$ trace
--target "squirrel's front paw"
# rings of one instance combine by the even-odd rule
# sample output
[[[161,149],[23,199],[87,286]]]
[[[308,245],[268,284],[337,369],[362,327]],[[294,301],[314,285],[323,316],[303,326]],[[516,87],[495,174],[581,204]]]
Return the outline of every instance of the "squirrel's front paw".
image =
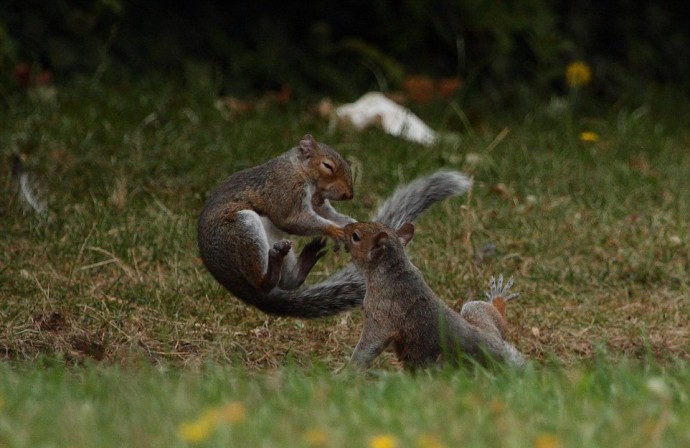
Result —
[[[335,225],[331,225],[328,229],[326,233],[330,237],[337,241],[342,240],[344,240],[345,236],[344,228],[343,227],[339,227]]]
[[[326,232],[329,237],[333,238],[334,242],[334,249],[333,247],[334,252],[339,252],[341,244],[345,242],[345,234],[344,227],[340,227],[335,225],[331,225]]]

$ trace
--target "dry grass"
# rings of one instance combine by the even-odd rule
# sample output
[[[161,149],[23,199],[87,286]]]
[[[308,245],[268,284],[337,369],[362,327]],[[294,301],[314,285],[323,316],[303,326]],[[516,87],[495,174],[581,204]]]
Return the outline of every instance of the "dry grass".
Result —
[[[70,364],[91,360],[112,364],[161,363],[195,367],[210,362],[261,369],[288,364],[338,366],[347,360],[357,340],[362,316],[356,311],[316,322],[269,317],[239,303],[211,279],[197,257],[194,235],[196,217],[206,193],[226,175],[277,154],[308,131],[340,148],[359,168],[358,199],[342,207],[362,219],[398,183],[442,167],[459,168],[474,175],[477,183],[471,196],[442,203],[420,220],[410,254],[434,289],[458,310],[463,300],[480,297],[491,274],[515,275],[522,299],[510,307],[511,338],[532,360],[573,364],[601,356],[668,359],[689,357],[690,189],[687,177],[690,167],[688,131],[646,115],[632,132],[623,113],[597,121],[600,143],[584,145],[557,123],[525,121],[513,124],[508,133],[502,124],[428,150],[377,133],[326,135],[326,124],[298,110],[268,112],[227,121],[213,109],[211,98],[165,89],[128,88],[103,92],[78,85],[61,93],[56,104],[33,104],[26,98],[16,98],[0,133],[4,154],[22,153],[36,192],[48,203],[49,215],[45,222],[23,206],[9,173],[0,180],[3,227],[0,261],[0,359],[25,360],[59,356]],[[346,262],[343,255],[330,255],[311,276],[315,282]],[[378,362],[390,368],[398,368],[390,356]]]

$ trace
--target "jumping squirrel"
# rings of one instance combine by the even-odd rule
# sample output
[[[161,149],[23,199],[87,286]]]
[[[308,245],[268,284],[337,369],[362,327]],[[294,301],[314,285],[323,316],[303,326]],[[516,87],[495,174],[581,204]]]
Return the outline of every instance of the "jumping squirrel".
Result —
[[[484,363],[488,358],[518,366],[525,363],[523,356],[513,345],[506,341],[505,303],[517,298],[518,294],[509,294],[512,279],[503,285],[502,276],[498,282],[491,280],[488,302],[472,301],[465,304],[459,314],[453,310],[437,297],[424,280],[419,270],[411,262],[403,249],[414,235],[414,224],[404,222],[396,232],[381,223],[351,223],[345,227],[347,249],[351,254],[353,263],[366,279],[366,293],[364,301],[364,321],[362,333],[350,360],[350,365],[363,370],[391,344],[398,358],[407,369],[423,368],[445,363],[460,364],[465,356]]]
[[[337,239],[343,237],[343,226],[356,220],[335,211],[328,201],[352,199],[353,193],[351,171],[343,157],[330,147],[316,141],[311,135],[305,135],[297,146],[261,165],[235,173],[212,191],[200,215],[197,236],[201,259],[214,278],[239,299],[269,314],[306,318],[330,316],[361,305],[365,294],[364,279],[351,264],[319,283],[300,288],[312,267],[324,254],[325,241],[321,238],[314,239],[303,248],[298,258],[294,254],[286,234],[328,236]],[[433,204],[445,198],[466,192],[471,185],[471,180],[461,173],[452,171],[439,171],[399,188],[379,209],[373,219],[394,226],[414,220]]]

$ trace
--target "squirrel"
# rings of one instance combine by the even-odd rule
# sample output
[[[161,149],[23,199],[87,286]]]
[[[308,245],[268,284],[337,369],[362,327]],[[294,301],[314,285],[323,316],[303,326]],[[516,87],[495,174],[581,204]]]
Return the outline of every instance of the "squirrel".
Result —
[[[351,170],[343,157],[327,145],[319,143],[310,135],[305,135],[297,146],[261,165],[240,171],[232,175],[211,192],[199,217],[197,235],[200,256],[205,266],[215,279],[240,300],[269,314],[302,318],[326,317],[360,306],[365,294],[364,279],[351,264],[319,283],[300,288],[313,266],[325,253],[325,235],[339,241],[344,235],[343,226],[356,221],[336,211],[328,201],[352,199],[353,194]],[[466,192],[471,187],[471,180],[462,173],[442,170],[399,188],[379,209],[373,219],[396,227],[407,221],[413,221],[433,204],[445,198]],[[298,258],[293,254],[291,242],[285,238],[286,234],[317,236],[303,248]]]
[[[406,369],[423,368],[446,363],[456,365],[461,363],[464,355],[484,364],[490,358],[519,367],[525,363],[523,355],[511,344],[505,340],[506,334],[505,304],[520,296],[508,293],[513,284],[512,277],[504,286],[502,275],[497,282],[492,277],[487,295],[488,302],[472,301],[465,304],[459,314],[446,305],[428,286],[418,269],[411,263],[404,250],[414,234],[414,225],[408,222],[403,224],[395,231],[381,223],[349,223],[345,228],[346,248],[350,253],[354,264],[366,279],[366,293],[364,301],[364,321],[362,333],[350,360],[350,365],[360,369],[368,367],[373,360],[392,344],[397,357]]]
[[[237,172],[227,179],[211,193],[201,213],[198,228],[198,241],[201,257],[206,267],[219,282],[231,289],[239,282],[263,295],[277,287],[290,291],[300,286],[313,266],[324,253],[325,242],[321,239],[315,239],[305,246],[298,259],[291,250],[292,243],[284,238],[285,233],[308,236],[329,236],[338,241],[343,235],[342,226],[355,220],[337,212],[330,204],[328,200],[347,200],[353,197],[352,173],[349,166],[342,156],[329,146],[317,142],[311,135],[306,134],[297,146],[261,165]]]

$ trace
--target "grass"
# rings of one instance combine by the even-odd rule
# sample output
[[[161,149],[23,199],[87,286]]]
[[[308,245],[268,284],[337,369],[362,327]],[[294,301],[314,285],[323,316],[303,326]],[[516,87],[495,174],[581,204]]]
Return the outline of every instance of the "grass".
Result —
[[[539,111],[517,118],[488,117],[466,130],[455,112],[432,107],[417,109],[433,127],[457,134],[430,149],[389,137],[376,130],[358,133],[340,129],[333,132],[304,105],[275,106],[228,119],[216,109],[215,98],[202,88],[187,89],[148,80],[135,85],[105,86],[82,82],[60,87],[54,100],[25,95],[11,96],[1,111],[0,150],[8,169],[0,179],[2,228],[0,239],[0,370],[0,446],[172,446],[184,444],[177,432],[182,421],[193,422],[208,409],[240,400],[247,415],[242,424],[220,424],[204,444],[272,446],[298,445],[311,426],[327,430],[328,446],[365,446],[376,434],[393,433],[401,446],[415,446],[417,437],[428,432],[447,445],[606,446],[686,445],[690,436],[679,422],[687,420],[690,272],[690,164],[688,111],[656,101],[640,108],[610,107],[597,116],[555,117]],[[440,168],[456,168],[475,176],[472,195],[438,204],[420,220],[409,253],[433,289],[458,310],[463,301],[481,296],[491,275],[514,275],[521,299],[509,308],[512,341],[535,363],[525,373],[475,371],[413,376],[400,374],[392,356],[382,356],[373,377],[330,376],[330,371],[346,362],[357,340],[362,317],[356,311],[328,319],[307,321],[269,317],[241,304],[212,280],[197,257],[195,223],[206,194],[231,172],[260,163],[294,145],[306,131],[338,148],[350,161],[356,172],[355,200],[338,207],[362,220],[400,183]],[[12,154],[21,154],[33,189],[49,209],[45,219],[24,205],[9,174]],[[314,270],[311,281],[318,281],[347,262],[346,256],[330,254]],[[596,142],[581,142],[577,135],[584,130],[599,134]]]
[[[257,374],[226,367],[208,367],[190,375],[188,371],[148,369],[122,370],[98,366],[68,371],[61,367],[0,367],[0,391],[5,401],[0,413],[0,443],[4,446],[81,446],[280,446],[308,447],[393,446],[371,442],[378,437],[392,438],[398,447],[485,446],[545,447],[566,446],[688,446],[690,434],[685,423],[690,416],[689,398],[690,380],[687,364],[668,366],[613,365],[604,361],[588,368],[560,369],[529,368],[520,373],[502,371],[438,372],[407,376],[378,370],[368,378],[349,375],[333,376],[326,370],[289,367]]]

